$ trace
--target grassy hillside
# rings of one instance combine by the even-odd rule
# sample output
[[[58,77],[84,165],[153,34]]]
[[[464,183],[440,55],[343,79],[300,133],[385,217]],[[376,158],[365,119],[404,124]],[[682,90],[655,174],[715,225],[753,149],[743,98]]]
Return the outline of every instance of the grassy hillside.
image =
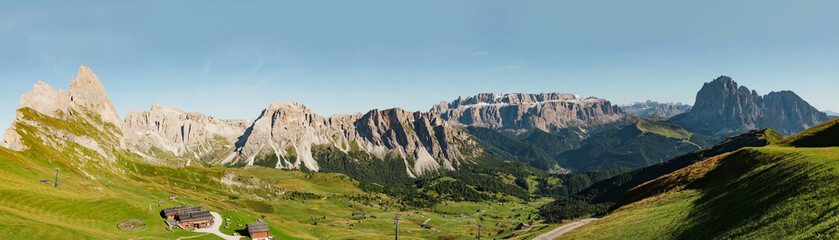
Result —
[[[467,131],[478,140],[484,148],[492,157],[508,161],[523,162],[540,169],[547,170],[559,168],[551,155],[535,145],[519,141],[513,136],[509,136],[488,128],[468,127]],[[527,136],[533,138],[548,139],[552,139],[545,134],[533,133]],[[564,145],[558,142],[542,142],[550,146],[557,145]],[[560,146],[554,146],[557,148],[564,148]]]
[[[666,162],[628,172],[596,183],[567,199],[559,199],[541,207],[541,214],[546,220],[556,222],[567,219],[572,219],[586,216],[604,214],[617,202],[621,199],[627,191],[646,182],[668,174],[705,159],[745,147],[758,147],[765,146],[778,141],[782,137],[771,129],[757,130],[730,138],[723,142],[712,147],[702,149],[677,157]]]
[[[778,144],[782,146],[803,147],[816,147],[835,146],[839,146],[839,117],[806,130],[782,140]]]
[[[367,193],[357,188],[358,182],[340,174],[307,173],[256,167],[245,169],[205,168],[177,168],[157,166],[136,162],[126,164],[127,178],[108,178],[86,179],[70,173],[62,173],[58,189],[47,183],[38,183],[39,179],[54,179],[51,170],[8,150],[0,148],[0,194],[0,239],[172,239],[203,234],[182,230],[168,231],[158,213],[163,208],[185,204],[198,205],[231,218],[247,222],[262,218],[271,224],[271,235],[284,239],[392,239],[394,225],[392,218],[397,213],[405,217],[400,234],[404,239],[471,239],[477,232],[476,223],[484,223],[484,237],[514,234],[527,235],[530,229],[511,232],[509,228],[520,222],[539,223],[534,218],[535,208],[550,199],[540,199],[530,202],[518,201],[498,202],[461,202],[445,201],[430,208],[415,208],[405,206],[385,195]],[[136,232],[122,232],[115,227],[118,222],[127,219],[138,219],[147,223],[147,228]],[[368,219],[351,217],[354,212],[367,213]],[[419,227],[426,220],[437,230],[430,230]],[[219,182],[223,177],[234,183],[228,186]],[[175,201],[167,200],[170,193],[179,195]],[[222,229],[229,234],[241,229]],[[209,235],[197,239],[219,239]],[[163,199],[163,203],[158,207],[158,199]],[[234,199],[238,208],[234,208]]]
[[[583,131],[573,128],[565,128],[567,129],[562,129],[552,132],[546,132],[539,129],[534,129],[517,136],[517,138],[520,142],[531,144],[540,148],[553,158],[557,155],[563,152],[581,147],[583,139],[587,136]]]
[[[636,127],[641,131],[660,135],[671,138],[677,139],[688,140],[688,142],[693,134],[690,132],[680,127],[673,125],[665,124],[658,121],[655,121],[639,119],[636,124]]]
[[[581,192],[579,195],[590,197],[593,203],[616,202],[621,199],[624,193],[634,187],[649,181],[673,172],[697,162],[712,157],[737,150],[744,147],[762,147],[776,142],[782,138],[779,134],[770,129],[756,130],[730,138],[714,146],[698,150],[672,159],[666,162],[654,165],[640,169],[614,177],[605,181],[599,182]]]
[[[585,144],[581,148],[564,152],[557,157],[560,166],[566,167],[576,171],[607,169],[618,167],[640,168],[663,162],[677,156],[694,151],[714,143],[713,139],[697,134],[691,133],[677,126],[651,119],[633,118],[627,118],[627,122],[597,134],[587,139]]]
[[[504,202],[480,200],[456,202],[448,199],[463,200],[454,189],[467,190],[480,185],[479,194],[503,195],[504,186],[520,188],[515,182],[515,177],[507,178],[491,175],[501,169],[512,176],[525,174],[512,171],[523,167],[512,167],[507,163],[470,172],[491,179],[497,179],[502,185],[486,184],[478,178],[464,178],[465,186],[445,188],[433,184],[444,179],[428,182],[427,188],[448,196],[438,203],[427,207],[417,207],[401,202],[399,198],[360,189],[360,183],[343,174],[288,171],[260,167],[236,168],[172,167],[147,162],[138,155],[115,148],[118,132],[111,126],[82,121],[70,116],[53,118],[25,109],[21,111],[27,121],[18,124],[17,129],[28,149],[20,153],[0,147],[0,239],[176,239],[182,237],[198,237],[192,239],[219,239],[214,236],[182,230],[168,230],[159,213],[163,208],[184,205],[196,205],[234,219],[241,219],[245,222],[263,219],[271,225],[271,235],[283,239],[392,239],[394,226],[392,217],[400,213],[404,219],[399,235],[405,239],[473,239],[477,231],[476,223],[484,223],[484,237],[512,236],[525,237],[554,225],[540,225],[535,213],[537,207],[552,199],[542,198],[527,201],[515,198],[504,198]],[[124,232],[116,228],[116,223],[128,219],[139,219],[147,224],[145,229],[134,232]],[[70,141],[75,136],[87,136],[105,147],[101,153]],[[539,228],[510,231],[511,227],[522,222],[539,225]],[[39,180],[54,180],[56,167],[60,168],[59,188]],[[225,233],[244,230],[235,221]],[[368,218],[353,218],[352,213],[364,212]],[[420,227],[425,221],[434,226],[434,231]],[[167,199],[172,193],[178,196],[175,200]],[[87,116],[96,121],[96,116]]]
[[[839,235],[839,201],[836,197],[836,187],[839,183],[839,147],[811,148],[793,148],[776,146],[758,148],[747,148],[705,160],[630,190],[621,201],[619,209],[599,220],[571,232],[561,239],[836,239]]]

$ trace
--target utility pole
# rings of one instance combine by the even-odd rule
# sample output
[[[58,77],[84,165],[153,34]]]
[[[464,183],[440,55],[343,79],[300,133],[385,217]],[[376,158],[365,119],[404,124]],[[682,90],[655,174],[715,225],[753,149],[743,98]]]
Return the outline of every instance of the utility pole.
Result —
[[[481,224],[476,225],[478,226],[478,240],[482,239],[481,238],[481,228],[484,226]]]
[[[396,217],[392,218],[396,221],[396,240],[400,239],[399,238],[399,233],[398,235],[399,229],[399,220],[402,220],[402,218],[400,218],[399,214],[396,214]]]
[[[58,185],[58,176],[59,168],[56,168],[56,175],[54,188],[55,186],[57,189]]]

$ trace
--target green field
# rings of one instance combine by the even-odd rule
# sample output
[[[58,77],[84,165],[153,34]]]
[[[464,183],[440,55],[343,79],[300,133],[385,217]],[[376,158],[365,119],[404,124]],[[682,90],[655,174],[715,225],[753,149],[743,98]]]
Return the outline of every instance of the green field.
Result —
[[[271,224],[271,235],[283,239],[391,239],[393,234],[395,213],[403,216],[400,236],[406,239],[468,239],[477,232],[477,224],[482,222],[486,226],[483,230],[484,236],[510,234],[509,228],[521,222],[531,223],[537,207],[550,199],[545,199],[528,203],[520,202],[496,203],[447,202],[432,209],[418,209],[407,211],[397,211],[396,203],[386,196],[367,194],[356,188],[354,181],[345,176],[336,174],[306,173],[263,168],[235,169],[209,168],[173,168],[132,162],[126,169],[136,169],[138,173],[128,173],[124,178],[86,179],[63,169],[58,189],[47,183],[39,183],[38,179],[52,179],[54,173],[43,167],[6,149],[0,149],[0,179],[4,184],[0,189],[0,239],[56,239],[66,237],[77,239],[171,239],[202,234],[181,230],[168,231],[158,213],[164,208],[183,204],[202,206],[232,220],[229,228],[222,228],[223,233],[232,234],[257,219],[263,219]],[[118,222],[127,219],[138,219],[147,223],[147,228],[136,232],[122,232],[115,227]],[[236,174],[234,181],[257,183],[247,187],[225,186],[217,181],[227,174]],[[271,194],[276,191],[312,193],[322,197],[317,199],[294,199],[285,194]],[[419,226],[429,219],[428,224],[434,226],[435,230],[428,230]],[[367,218],[352,218],[354,212],[366,213]],[[179,195],[174,202],[168,199],[170,193]],[[235,197],[237,209],[232,205]],[[158,207],[158,199],[164,200]],[[213,236],[203,236],[205,240]]]
[[[677,126],[649,120],[643,119],[639,119],[636,125],[638,129],[642,131],[660,135],[671,138],[679,139],[689,141],[693,133],[690,132],[682,128]]]
[[[839,147],[819,148],[794,148],[770,146],[761,148],[748,148],[726,155],[701,162],[631,190],[624,199],[641,199],[637,201],[628,200],[623,207],[601,219],[565,235],[562,239],[836,239],[839,235],[839,204],[835,186],[839,185]]]
[[[18,128],[28,149],[22,152],[15,152],[0,146],[0,239],[177,239],[183,237],[196,237],[191,239],[219,239],[215,236],[183,230],[168,230],[159,213],[164,208],[185,205],[195,205],[221,214],[223,218],[231,218],[229,228],[221,228],[226,234],[241,233],[247,223],[262,219],[271,225],[271,235],[281,239],[393,239],[395,224],[392,218],[399,213],[404,219],[399,226],[402,239],[473,239],[477,234],[477,224],[482,223],[484,237],[508,236],[517,239],[531,235],[549,226],[541,226],[534,216],[537,207],[551,199],[545,198],[529,202],[510,197],[508,202],[447,202],[431,208],[414,208],[402,205],[387,195],[364,192],[358,188],[358,182],[342,174],[299,172],[260,167],[236,168],[170,167],[146,162],[140,156],[118,148],[117,132],[107,126],[103,128],[88,124],[69,125],[62,120],[50,118],[36,112],[24,111],[25,116],[41,125],[34,126],[19,124]],[[99,153],[65,140],[51,132],[67,131],[99,140],[106,151]],[[117,222],[135,218],[146,223],[146,228],[135,232],[124,232],[116,228]],[[508,229],[522,222],[534,224],[540,227],[513,231]],[[39,180],[54,180],[55,168],[60,168],[59,188]],[[426,222],[435,229],[426,229],[419,226]],[[366,213],[365,217],[353,217],[352,213]],[[114,161],[107,160],[102,154],[114,156]],[[177,195],[174,201],[169,199],[171,194]]]

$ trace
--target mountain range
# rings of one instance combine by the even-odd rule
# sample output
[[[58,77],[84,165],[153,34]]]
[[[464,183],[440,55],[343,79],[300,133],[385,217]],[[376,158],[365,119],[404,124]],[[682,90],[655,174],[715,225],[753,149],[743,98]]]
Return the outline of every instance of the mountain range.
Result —
[[[464,237],[464,222],[481,222],[492,237],[526,239],[548,230],[544,227],[516,228],[606,213],[606,217],[563,236],[573,239],[727,239],[782,238],[793,235],[806,239],[836,236],[835,188],[839,119],[819,124],[784,139],[772,129],[745,130],[766,124],[792,131],[823,120],[822,114],[790,92],[760,96],[723,78],[706,84],[697,96],[698,107],[670,118],[634,116],[603,99],[559,93],[527,94],[480,94],[433,106],[429,112],[410,112],[398,108],[321,117],[301,103],[271,103],[253,121],[221,119],[154,103],[148,110],[131,110],[122,120],[115,110],[102,83],[89,68],[82,66],[66,92],[40,82],[22,97],[12,126],[6,130],[0,153],[0,194],[0,230],[2,237],[41,239],[110,239],[206,237],[195,232],[166,229],[158,213],[167,206],[198,205],[231,218],[269,222],[271,235],[284,239],[318,239],[347,238],[390,239],[392,214],[401,213],[409,223],[404,234],[420,239],[448,239]],[[136,232],[126,232],[114,227],[129,218],[151,226]],[[720,125],[695,124],[703,119]],[[220,229],[230,235],[240,228]],[[354,214],[367,213],[363,221]]]
[[[557,93],[528,94],[518,93],[505,93],[501,94],[489,93],[483,93],[473,96],[459,98],[450,103],[444,101],[432,107],[430,112],[438,115],[445,120],[461,125],[488,128],[498,130],[510,130],[516,132],[522,132],[534,129],[538,129],[548,132],[572,128],[585,130],[621,120],[624,116],[619,107],[612,105],[609,101],[592,97],[583,99],[571,94]]]
[[[680,103],[661,103],[654,101],[648,100],[645,102],[637,102],[630,104],[620,105],[621,110],[627,114],[645,118],[657,117],[668,118],[687,112],[691,111],[691,106]]]
[[[788,135],[829,119],[789,90],[760,96],[724,76],[704,85],[698,93],[694,107],[680,104],[664,104],[651,101],[623,106],[612,105],[608,100],[592,97],[584,98],[564,93],[525,94],[521,93],[484,93],[434,105],[429,112],[410,112],[398,108],[321,117],[301,103],[272,103],[253,121],[217,119],[211,116],[156,104],[147,111],[131,110],[123,121],[116,112],[104,86],[89,68],[81,66],[68,91],[54,89],[43,82],[37,82],[32,91],[21,96],[20,109],[11,127],[7,131],[2,145],[16,151],[27,149],[20,139],[28,132],[20,125],[39,126],[44,125],[26,118],[20,111],[34,111],[48,116],[92,125],[113,135],[107,138],[51,129],[43,131],[90,149],[111,160],[115,159],[114,151],[126,149],[152,162],[171,165],[225,166],[240,167],[255,165],[277,168],[348,173],[355,172],[361,177],[364,165],[385,163],[391,174],[411,178],[438,174],[442,171],[456,171],[466,164],[473,164],[489,148],[494,149],[494,157],[504,161],[523,161],[545,170],[570,169],[577,171],[608,169],[623,166],[634,168],[644,167],[716,143],[717,139],[761,127],[770,127]],[[504,135],[530,149],[526,152],[490,145],[498,139],[480,128]],[[64,143],[52,142],[56,147]],[[46,142],[50,138],[39,136]]]

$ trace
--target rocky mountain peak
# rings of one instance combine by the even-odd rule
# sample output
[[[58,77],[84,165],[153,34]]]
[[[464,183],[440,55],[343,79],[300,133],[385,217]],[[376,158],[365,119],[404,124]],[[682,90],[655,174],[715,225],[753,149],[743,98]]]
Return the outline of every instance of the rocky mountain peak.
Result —
[[[730,76],[722,75],[709,82],[705,83],[705,85],[709,84],[713,84],[718,83],[726,85],[731,85],[735,89],[737,88],[737,84]]]
[[[381,110],[371,110],[364,114],[344,115],[335,115],[327,118],[317,115],[310,108],[298,103],[272,103],[253,123],[237,144],[237,157],[224,160],[225,165],[255,165],[259,159],[276,159],[275,167],[291,169],[305,168],[314,171],[321,170],[321,163],[314,156],[325,151],[339,151],[345,153],[359,151],[383,159],[392,156],[404,159],[407,175],[416,177],[442,168],[453,170],[463,157],[459,149],[462,144],[476,144],[464,134],[456,131],[433,113],[410,112],[397,108]]]
[[[183,113],[184,111],[178,108],[166,106],[161,104],[153,104],[150,109],[151,112],[161,112],[165,111],[168,112]],[[134,111],[138,111],[140,110],[136,110]]]
[[[296,102],[272,102],[267,109],[272,110],[293,111],[307,112],[311,112],[312,110],[306,106],[300,103]]]
[[[594,127],[618,121],[624,117],[623,112],[616,106],[605,100],[592,97],[583,99],[571,94],[563,93],[541,93],[537,94],[515,93],[482,93],[468,97],[460,97],[451,103],[443,102],[431,108],[431,112],[450,122],[461,125],[520,131],[535,129],[540,129],[548,132],[573,126],[584,128]]]
[[[82,106],[100,115],[103,121],[111,123],[120,128],[123,122],[115,109],[103,84],[99,80],[97,76],[86,66],[80,66],[79,71],[76,77],[72,79],[69,91],[70,102],[74,103],[75,105]]]
[[[622,111],[630,115],[646,118],[653,117],[657,117],[670,118],[677,115],[690,111],[691,106],[680,103],[661,103],[650,100],[634,103],[620,106]]]
[[[63,140],[58,140],[52,136],[39,135],[35,137],[44,143],[59,148],[64,145],[64,141],[71,141],[95,151],[105,158],[113,160],[112,149],[121,148],[121,131],[122,121],[116,112],[110,99],[102,84],[89,68],[81,66],[76,77],[72,78],[69,91],[56,90],[44,82],[38,82],[34,85],[33,90],[21,96],[20,101],[20,108],[12,125],[5,133],[3,145],[8,148],[18,151],[26,150],[26,146],[18,128],[18,124],[28,125],[44,132],[49,132]],[[63,129],[57,126],[30,120],[39,117],[38,114],[64,121],[79,123],[87,123],[99,130],[106,136],[80,136],[81,132],[73,132],[69,129]],[[31,109],[38,113],[28,112],[25,108]],[[94,138],[103,139],[97,143]]]
[[[68,111],[70,106],[69,103],[69,95],[65,92],[63,90],[57,91],[46,83],[39,81],[33,86],[33,90],[21,96],[20,101],[19,108],[30,108],[48,116],[55,117],[56,111]]]
[[[697,94],[695,104],[690,112],[675,118],[670,121],[691,130],[706,134],[731,133],[745,132],[754,129],[771,128],[785,135],[790,135],[828,120],[826,114],[819,112],[796,94],[791,91],[773,92],[764,96],[759,95],[756,91],[750,90],[744,86],[738,86],[734,80],[726,76],[722,76],[704,84]]]
[[[239,136],[243,134],[249,123],[243,120],[223,120],[195,112],[185,112],[177,108],[154,104],[149,111],[133,110],[126,114],[124,125],[124,135],[129,148],[133,149],[136,153],[144,155],[149,159],[154,159],[166,157],[168,161],[189,165],[192,158],[198,159],[208,156],[225,156],[233,152],[234,144]],[[167,152],[162,156],[155,156],[163,152]]]

